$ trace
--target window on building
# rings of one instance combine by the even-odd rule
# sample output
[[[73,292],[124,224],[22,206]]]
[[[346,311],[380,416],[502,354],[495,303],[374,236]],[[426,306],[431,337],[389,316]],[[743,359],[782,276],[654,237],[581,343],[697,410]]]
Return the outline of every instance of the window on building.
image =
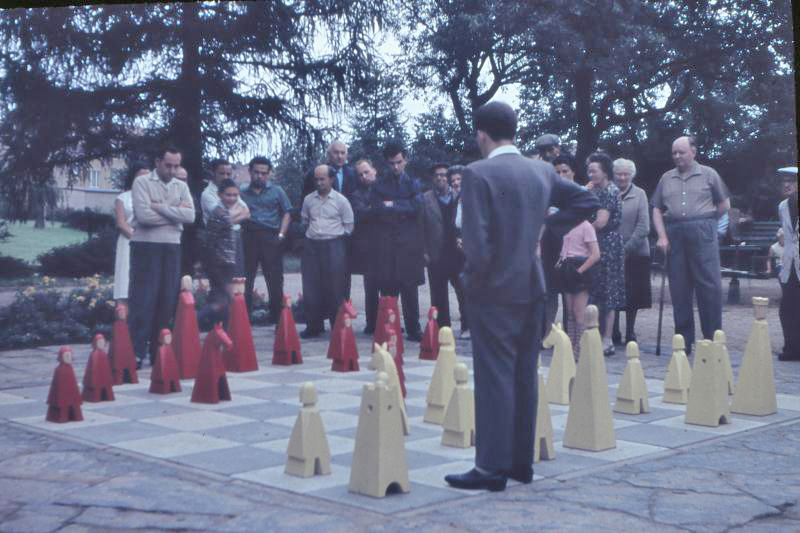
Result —
[[[91,169],[89,172],[89,186],[93,188],[99,188],[100,185],[99,180],[100,174],[99,170]]]

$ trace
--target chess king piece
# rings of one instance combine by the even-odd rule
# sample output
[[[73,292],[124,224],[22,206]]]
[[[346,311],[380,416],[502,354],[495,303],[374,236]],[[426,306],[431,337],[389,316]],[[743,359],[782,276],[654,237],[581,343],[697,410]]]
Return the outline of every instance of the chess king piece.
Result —
[[[387,374],[380,372],[375,383],[365,384],[363,388],[359,418],[349,484],[348,488],[350,492],[381,498],[392,492],[409,492],[410,488],[400,413],[397,395],[392,393],[387,383]]]
[[[726,381],[721,343],[704,340],[697,342],[688,400],[684,423],[716,427],[723,423],[730,423],[730,408],[728,402],[728,387]]]
[[[570,405],[570,395],[574,382],[576,371],[576,366],[571,343],[569,337],[563,330],[560,324],[554,323],[551,327],[550,331],[543,341],[543,347],[547,349],[553,346],[553,354],[549,368],[545,399],[551,403],[562,405]]]
[[[649,403],[648,392],[640,359],[640,353],[638,344],[632,341],[627,344],[626,349],[627,363],[621,380],[617,390],[617,399],[614,407],[614,411],[634,415],[649,412]]]
[[[186,274],[181,280],[181,289],[176,310],[173,332],[173,348],[178,364],[181,379],[190,379],[195,377],[197,373],[198,363],[201,353],[200,335],[198,325],[195,306],[195,299],[192,292],[192,278]]]
[[[345,318],[348,317],[351,319],[351,323],[357,316],[357,311],[353,305],[351,300],[345,300],[339,305],[331,334],[331,338],[328,349],[327,356],[328,359],[335,359],[334,352],[339,349],[335,347],[341,343],[340,336],[345,324]]]
[[[396,367],[401,391],[403,398],[407,397],[407,393],[405,385],[405,378],[403,368],[403,362],[402,355],[398,350],[399,340],[398,342],[399,336],[394,328],[389,324],[386,325],[388,339],[386,343],[387,350],[392,357]]]
[[[401,333],[403,333],[399,325],[398,317],[399,317],[398,297],[388,296],[380,296],[377,314],[375,332],[373,336],[373,344],[381,345],[389,340],[386,335],[385,324],[392,323],[398,335],[400,344],[399,349],[404,353],[404,347]],[[390,309],[394,315],[394,320],[390,316]]]
[[[420,352],[419,359],[424,360],[437,360],[439,348],[438,336],[439,328],[437,320],[438,318],[438,311],[436,307],[432,306],[429,311],[427,323],[420,346]]]
[[[410,431],[410,427],[400,384],[398,369],[386,343],[382,345],[374,345],[373,349],[371,366],[379,373],[384,373],[387,375],[386,382],[388,387],[396,397],[396,403],[401,411],[402,430],[404,435],[408,435]]]
[[[352,328],[351,316],[345,316],[343,319],[344,323],[338,335],[336,346],[333,347],[333,354],[332,371],[342,372],[359,371],[359,364],[358,362],[359,356],[355,338]]]
[[[664,393],[662,401],[666,403],[682,404],[686,404],[688,400],[688,393],[692,375],[688,359],[685,350],[685,342],[683,336],[679,334],[675,334],[673,338],[673,353],[664,382]]]
[[[598,329],[598,308],[590,304],[586,311],[586,328],[580,340],[580,353],[563,442],[565,447],[591,451],[601,451],[616,447],[615,437],[609,397],[606,369],[601,338]]]
[[[176,358],[172,346],[172,334],[169,329],[165,328],[160,331],[159,340],[160,344],[156,360],[151,374],[149,392],[159,394],[167,394],[181,391],[180,377]]]
[[[82,400],[89,402],[114,401],[113,385],[113,381],[109,359],[106,350],[107,346],[107,342],[102,334],[96,334],[93,339],[92,344],[93,349],[90,354],[84,374],[83,383]]]
[[[317,406],[318,396],[313,383],[307,382],[300,387],[300,401],[302,406],[295,422],[289,442],[287,452],[288,458],[284,473],[291,475],[306,478],[316,475],[327,475],[331,473],[329,448],[322,420]]]
[[[555,453],[553,441],[553,431],[544,379],[542,375],[538,373],[538,382],[537,395],[538,395],[534,437],[534,462],[538,462],[543,459],[546,460],[551,460],[555,459]]]
[[[227,334],[223,329],[221,323],[217,323],[207,335],[205,339],[191,398],[191,402],[216,404],[220,401],[227,401],[231,400],[230,390],[227,381],[225,367],[222,357],[222,347],[230,349],[232,342]]]
[[[275,335],[272,363],[274,365],[283,365],[302,364],[302,359],[300,341],[297,331],[295,321],[292,312],[292,302],[290,296],[285,295],[283,308],[281,312]]]
[[[720,354],[722,358],[723,369],[728,393],[726,394],[733,395],[735,391],[734,378],[730,357],[726,344],[726,334],[721,330],[715,330],[714,335],[713,342],[720,344]]]
[[[426,397],[427,407],[424,416],[425,422],[441,425],[445,414],[445,409],[455,387],[454,370],[457,361],[455,351],[455,342],[451,327],[441,327],[439,333],[439,339],[440,348],[439,353]]]
[[[234,278],[232,286],[232,296],[229,308],[229,317],[228,330],[232,343],[232,348],[224,351],[223,356],[227,372],[247,372],[259,370],[252,334],[252,330],[244,294],[245,278]]]
[[[127,323],[128,309],[127,304],[120,302],[116,304],[115,311],[116,317],[112,327],[112,338],[110,351],[113,385],[119,385],[126,383],[138,383],[138,377],[136,369],[136,360]]]
[[[447,406],[443,422],[442,445],[461,448],[468,448],[475,445],[475,425],[474,394],[468,384],[469,374],[467,366],[463,363],[456,363],[454,370],[454,377],[456,384]]]
[[[754,307],[755,317],[746,346],[739,374],[739,379],[731,405],[731,412],[749,415],[762,416],[773,414],[777,412],[777,402],[773,368],[771,344],[766,317],[766,313],[769,300],[767,298],[753,297],[752,302]]]
[[[47,400],[48,408],[46,420],[51,422],[62,423],[73,421],[83,421],[81,406],[82,401],[74,371],[72,367],[73,357],[72,348],[63,345],[59,350],[57,358],[58,364],[54,372]]]

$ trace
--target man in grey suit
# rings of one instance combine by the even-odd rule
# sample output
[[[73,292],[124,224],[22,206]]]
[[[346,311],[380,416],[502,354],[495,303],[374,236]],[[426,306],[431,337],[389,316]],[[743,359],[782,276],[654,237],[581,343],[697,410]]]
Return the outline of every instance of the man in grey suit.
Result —
[[[470,312],[474,365],[476,433],[476,467],[465,474],[446,475],[445,480],[455,488],[503,491],[509,477],[524,483],[531,483],[537,392],[537,358],[543,330],[546,289],[538,249],[541,232],[548,206],[556,206],[560,210],[548,218],[548,225],[564,234],[582,220],[592,217],[600,203],[583,187],[558,177],[552,165],[523,157],[513,145],[517,122],[514,110],[502,102],[490,102],[477,110],[474,116],[477,142],[484,159],[468,166],[462,178],[463,240],[466,263],[464,275],[466,297]]]

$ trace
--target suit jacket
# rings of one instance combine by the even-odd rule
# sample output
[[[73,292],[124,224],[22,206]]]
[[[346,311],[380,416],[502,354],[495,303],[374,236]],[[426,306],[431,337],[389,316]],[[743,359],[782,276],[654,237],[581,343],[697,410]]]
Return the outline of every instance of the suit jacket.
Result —
[[[338,181],[334,178],[333,185],[333,189],[342,194],[349,200],[350,200],[352,193],[359,187],[359,180],[353,167],[349,164],[345,164],[343,168],[344,173],[342,190],[339,190]],[[314,172],[313,168],[306,174],[303,187],[303,198],[316,190],[316,186],[314,178]]]
[[[538,246],[548,206],[557,206],[559,211],[547,219],[552,230],[562,234],[583,220],[589,219],[599,207],[599,202],[590,191],[572,182],[559,178],[549,163],[529,159],[517,154],[507,153],[469,164],[462,178],[462,235],[466,260],[464,279],[466,291],[474,301],[510,304],[531,302],[544,296],[546,292]]]
[[[441,255],[445,244],[446,235],[445,228],[445,224],[454,225],[455,210],[453,210],[451,220],[448,221],[444,220],[441,206],[434,190],[429,190],[422,195],[422,229],[424,241],[424,250],[428,257],[430,263],[437,263],[442,259]],[[454,194],[453,196],[452,205],[455,206],[458,199]],[[455,249],[454,242],[451,248]]]

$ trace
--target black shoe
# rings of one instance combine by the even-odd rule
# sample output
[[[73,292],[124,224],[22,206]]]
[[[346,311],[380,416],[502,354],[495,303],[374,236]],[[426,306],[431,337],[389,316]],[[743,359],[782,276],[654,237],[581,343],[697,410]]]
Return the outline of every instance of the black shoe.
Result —
[[[300,333],[300,337],[304,339],[319,337],[324,332],[321,330],[317,330],[306,328],[305,330]]]
[[[635,334],[629,337],[626,337],[625,345],[628,346],[626,345],[630,342],[638,342],[636,335]]]
[[[497,473],[495,474],[486,474],[480,473],[477,469],[473,469],[463,474],[456,474],[446,475],[444,479],[450,485],[455,488],[473,490],[488,490],[494,492],[505,490],[507,479],[505,475]]]
[[[367,326],[363,331],[364,334],[367,335],[373,335],[375,331],[375,327],[373,326]]]
[[[418,331],[409,332],[406,338],[410,341],[416,342],[420,342],[422,339],[422,335],[421,331],[417,330]]]
[[[778,360],[783,361],[800,361],[800,355],[796,355],[794,354],[788,353],[784,351],[778,355]]]
[[[530,468],[525,469],[521,468],[519,469],[513,469],[504,473],[507,477],[514,480],[524,484],[530,484],[533,479],[533,470]]]

